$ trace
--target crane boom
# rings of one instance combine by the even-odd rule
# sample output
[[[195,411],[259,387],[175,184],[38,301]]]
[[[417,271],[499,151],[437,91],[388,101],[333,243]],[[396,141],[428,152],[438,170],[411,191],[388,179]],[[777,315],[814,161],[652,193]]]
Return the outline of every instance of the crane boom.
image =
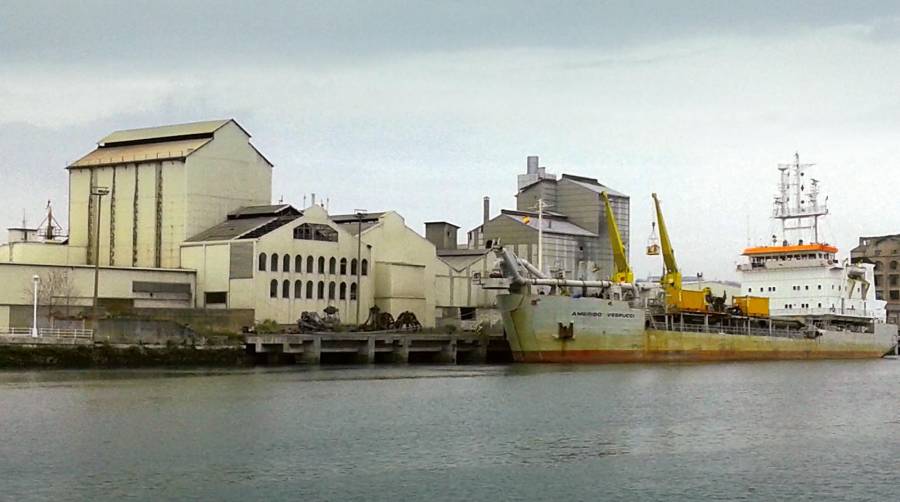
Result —
[[[611,277],[612,281],[620,283],[634,283],[634,278],[633,273],[629,266],[623,241],[617,225],[615,219],[607,193],[605,191],[600,193],[605,205],[609,238],[612,250],[613,258],[615,269]]]
[[[665,268],[665,273],[661,280],[661,285],[677,290],[681,290],[682,286],[681,274],[677,266],[673,249],[671,244],[659,201],[656,193],[652,194],[655,205],[660,240]]]

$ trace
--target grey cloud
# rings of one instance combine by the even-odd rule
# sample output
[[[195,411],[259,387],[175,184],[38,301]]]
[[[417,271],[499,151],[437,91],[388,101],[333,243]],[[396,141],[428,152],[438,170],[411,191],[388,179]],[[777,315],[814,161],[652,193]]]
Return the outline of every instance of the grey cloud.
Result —
[[[102,62],[126,66],[240,63],[242,57],[296,64],[329,63],[409,52],[520,48],[614,48],[658,42],[673,38],[729,34],[768,35],[841,24],[879,25],[883,19],[900,16],[900,3],[889,1],[808,1],[788,2],[769,0],[723,2],[703,0],[641,2],[629,1],[585,1],[557,2],[516,0],[419,2],[390,0],[374,1],[268,1],[244,2],[155,0],[126,2],[94,0],[71,2],[32,0],[7,2],[0,23],[0,62],[25,64]]]

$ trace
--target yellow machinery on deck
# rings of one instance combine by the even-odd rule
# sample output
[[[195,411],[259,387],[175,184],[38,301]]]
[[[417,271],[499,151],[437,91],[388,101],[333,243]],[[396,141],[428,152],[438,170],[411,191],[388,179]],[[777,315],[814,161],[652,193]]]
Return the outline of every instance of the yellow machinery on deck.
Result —
[[[660,281],[665,294],[667,311],[678,312],[690,312],[705,313],[709,311],[707,300],[708,291],[699,291],[683,290],[682,285],[682,276],[678,269],[673,250],[663,216],[657,194],[653,192],[652,196],[654,201],[665,272]]]
[[[733,307],[739,310],[741,314],[750,317],[769,317],[769,298],[765,297],[747,296],[737,296],[732,298],[732,302]]]
[[[615,270],[611,276],[611,281],[619,283],[634,283],[634,278],[633,273],[629,266],[625,249],[620,233],[618,229],[608,196],[606,192],[602,192],[601,196],[604,202],[605,206],[609,238],[612,249]]]

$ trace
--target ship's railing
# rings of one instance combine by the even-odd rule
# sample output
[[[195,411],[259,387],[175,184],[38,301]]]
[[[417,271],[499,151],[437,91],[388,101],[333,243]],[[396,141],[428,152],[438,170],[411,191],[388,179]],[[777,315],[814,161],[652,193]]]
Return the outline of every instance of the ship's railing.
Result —
[[[804,330],[783,328],[774,328],[749,326],[732,325],[728,326],[716,325],[708,325],[693,323],[682,323],[677,318],[670,318],[668,324],[658,321],[660,320],[652,321],[654,329],[668,329],[669,331],[735,335],[760,336],[770,336],[786,338],[808,338],[808,332]]]

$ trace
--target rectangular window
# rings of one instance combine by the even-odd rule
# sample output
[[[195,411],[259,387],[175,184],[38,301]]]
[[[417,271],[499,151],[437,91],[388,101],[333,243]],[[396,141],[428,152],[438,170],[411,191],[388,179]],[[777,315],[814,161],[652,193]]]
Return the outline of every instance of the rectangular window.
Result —
[[[476,308],[472,307],[460,307],[460,320],[476,320]]]
[[[227,292],[205,292],[205,304],[227,304]]]
[[[893,290],[891,291],[890,292],[890,300],[900,300],[900,290]]]

